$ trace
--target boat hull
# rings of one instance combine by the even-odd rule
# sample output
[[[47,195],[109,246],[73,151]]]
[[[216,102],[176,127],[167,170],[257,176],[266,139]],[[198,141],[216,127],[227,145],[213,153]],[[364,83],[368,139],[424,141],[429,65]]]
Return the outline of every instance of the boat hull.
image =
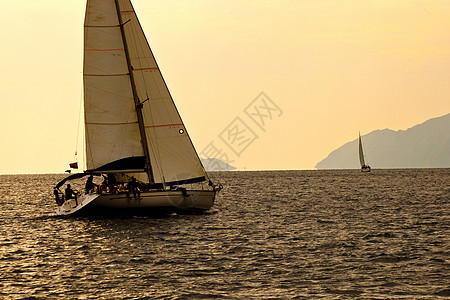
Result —
[[[216,193],[214,190],[188,190],[184,191],[178,190],[170,190],[166,191],[157,191],[141,192],[140,197],[131,195],[129,197],[126,193],[120,194],[88,194],[84,195],[78,199],[69,199],[63,205],[58,207],[56,213],[59,215],[74,215],[93,214],[97,215],[110,214],[144,214],[161,213],[174,211],[195,212],[205,211],[211,208],[214,204]]]

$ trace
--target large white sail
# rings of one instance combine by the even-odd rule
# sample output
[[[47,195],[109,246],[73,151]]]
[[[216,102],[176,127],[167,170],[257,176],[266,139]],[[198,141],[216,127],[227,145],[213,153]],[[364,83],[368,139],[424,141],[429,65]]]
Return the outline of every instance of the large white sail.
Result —
[[[117,11],[114,1],[97,1],[87,1],[84,34],[84,98],[86,141],[86,163],[88,169],[95,169],[106,164],[123,158],[135,156],[143,156],[143,149],[140,138],[132,91],[120,28],[118,24]]]
[[[363,151],[361,137],[359,133],[359,157],[361,168],[366,165],[365,164],[365,163]]]
[[[172,99],[140,25],[130,0],[88,0],[85,23],[85,46],[84,69],[86,137],[87,169],[95,169],[120,159],[145,156],[147,147],[154,182],[159,183],[199,181],[206,178],[205,172]],[[136,109],[136,100],[141,104],[143,120],[142,129],[146,132],[143,139],[140,131]],[[147,139],[147,146],[141,143]]]

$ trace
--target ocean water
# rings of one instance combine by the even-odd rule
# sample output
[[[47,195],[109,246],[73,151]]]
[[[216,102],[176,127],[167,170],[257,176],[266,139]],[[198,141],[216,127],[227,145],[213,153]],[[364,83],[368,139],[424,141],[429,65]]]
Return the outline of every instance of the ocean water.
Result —
[[[374,170],[370,173],[362,173],[357,170],[313,171],[214,172],[210,176],[224,185],[213,210],[203,215],[172,215],[155,217],[63,218],[55,216],[52,188],[64,175],[0,175],[0,299],[296,299],[450,299],[450,270],[449,266],[450,240],[450,169],[410,169],[405,170]]]

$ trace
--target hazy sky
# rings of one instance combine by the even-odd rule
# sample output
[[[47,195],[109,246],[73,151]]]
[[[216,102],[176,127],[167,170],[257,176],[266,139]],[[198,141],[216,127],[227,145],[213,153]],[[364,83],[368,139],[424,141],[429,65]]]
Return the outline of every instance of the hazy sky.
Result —
[[[446,0],[296,0],[259,1],[243,0],[216,1],[208,0],[134,0],[133,4],[173,97],[198,152],[213,147],[222,151],[235,166],[242,169],[311,169],[331,151],[344,143],[357,138],[359,130],[364,135],[376,129],[405,129],[424,121],[450,112],[450,1]],[[77,142],[80,103],[82,99],[82,49],[85,0],[2,0],[1,23],[0,88],[2,107],[0,114],[2,133],[0,152],[0,173],[62,173],[74,158]],[[245,148],[230,149],[225,130],[244,126],[254,134]],[[252,101],[262,92],[272,100],[269,111],[261,108],[260,113],[272,113],[272,118],[255,119],[265,123],[260,127],[246,113],[262,100]]]

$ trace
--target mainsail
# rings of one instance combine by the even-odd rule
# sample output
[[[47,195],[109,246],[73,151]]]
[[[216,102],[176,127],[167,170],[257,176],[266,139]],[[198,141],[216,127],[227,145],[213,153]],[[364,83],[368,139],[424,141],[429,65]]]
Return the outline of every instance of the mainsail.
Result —
[[[206,174],[182,121],[156,62],[131,3],[129,0],[88,0],[86,9],[84,51],[84,97],[86,144],[86,162],[88,170],[100,170],[104,172],[142,172],[135,175],[141,180],[158,183],[173,183],[196,182],[206,180]]]
[[[366,165],[365,164],[365,163],[363,151],[361,137],[359,132],[359,157],[361,168]]]

